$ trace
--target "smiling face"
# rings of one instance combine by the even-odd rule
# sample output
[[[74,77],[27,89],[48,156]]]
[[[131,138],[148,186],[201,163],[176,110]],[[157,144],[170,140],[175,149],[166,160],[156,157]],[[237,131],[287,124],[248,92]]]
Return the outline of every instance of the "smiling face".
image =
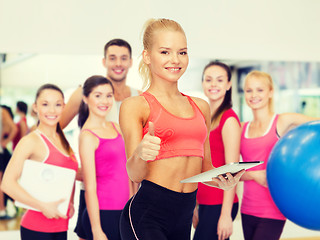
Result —
[[[40,124],[42,124],[50,126],[56,126],[59,121],[61,117],[64,106],[64,99],[62,94],[58,91],[51,89],[46,89],[41,92],[33,106],[34,111],[37,112]]]
[[[88,105],[90,115],[95,115],[103,118],[107,115],[111,108],[113,104],[113,90],[110,84],[104,84],[100,85],[96,86],[98,87],[93,88],[88,97],[83,98],[84,102]]]
[[[170,82],[176,82],[183,74],[186,70],[189,60],[187,52],[187,42],[184,33],[178,31],[164,30],[160,30],[154,33],[153,42],[151,49],[143,51],[143,59],[145,63],[149,66],[152,76],[152,81],[160,80],[164,80]]]
[[[245,99],[248,106],[253,110],[261,109],[264,108],[269,107],[270,110],[270,105],[272,101],[273,93],[273,91],[268,82],[264,77],[252,76],[248,78],[247,78],[245,82],[244,90],[245,94]]]
[[[105,58],[103,58],[103,64],[107,71],[107,75],[108,79],[110,79],[115,82],[120,82],[126,80],[126,79],[129,69],[132,65],[132,58],[131,60],[129,49],[123,46],[112,45],[107,49]]]
[[[228,75],[225,69],[219,66],[215,65],[209,67],[204,71],[202,85],[204,92],[204,93],[208,98],[211,101],[220,101],[222,102],[225,96],[227,91],[231,88],[231,81],[228,81]]]

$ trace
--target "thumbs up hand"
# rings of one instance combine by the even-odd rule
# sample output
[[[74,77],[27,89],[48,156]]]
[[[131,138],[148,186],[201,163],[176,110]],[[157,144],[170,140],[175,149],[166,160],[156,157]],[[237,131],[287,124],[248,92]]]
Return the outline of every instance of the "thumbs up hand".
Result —
[[[140,144],[139,145],[139,157],[143,160],[147,161],[151,161],[154,160],[159,153],[161,140],[160,139],[160,138],[155,136],[154,132],[155,128],[153,123],[151,122],[149,122],[149,130],[147,134],[145,134]]]
[[[155,128],[153,122],[149,122],[149,127],[147,135],[148,134],[151,136],[155,136],[154,132]]]

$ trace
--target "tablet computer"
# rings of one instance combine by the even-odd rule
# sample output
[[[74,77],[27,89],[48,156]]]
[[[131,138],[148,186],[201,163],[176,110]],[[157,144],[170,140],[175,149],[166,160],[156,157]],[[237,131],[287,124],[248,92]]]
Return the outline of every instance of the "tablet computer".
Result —
[[[229,173],[234,174],[244,169],[248,169],[254,167],[263,163],[263,161],[254,161],[252,162],[239,162],[227,164],[222,166],[199,174],[181,181],[179,182],[184,183],[188,183],[205,182],[212,181],[212,178],[218,177],[220,175],[226,176],[224,175],[229,172]]]
[[[68,208],[75,180],[76,173],[74,170],[40,162],[32,160],[25,160],[21,176],[19,180],[19,184],[31,195],[35,198],[44,202],[50,202],[65,199],[60,205],[59,203],[58,209],[61,213],[66,215]],[[37,211],[40,211],[29,206],[18,201],[14,201],[16,206]]]

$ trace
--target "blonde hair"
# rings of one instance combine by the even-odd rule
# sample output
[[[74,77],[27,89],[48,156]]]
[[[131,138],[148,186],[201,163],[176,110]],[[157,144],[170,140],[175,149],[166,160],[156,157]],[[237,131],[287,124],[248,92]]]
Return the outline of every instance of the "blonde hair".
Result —
[[[178,31],[184,34],[185,36],[185,33],[183,29],[180,24],[173,20],[160,18],[162,19],[150,19],[144,24],[143,37],[143,44],[144,50],[148,51],[152,49],[153,38],[156,31],[165,30]],[[150,86],[150,81],[151,83],[152,77],[151,72],[148,65],[144,62],[143,58],[142,58],[139,65],[139,72],[143,80],[143,88]]]
[[[256,70],[254,70],[247,74],[247,75],[245,79],[245,85],[246,85],[247,80],[254,77],[255,78],[257,78],[266,82],[269,87],[269,90],[272,91],[274,90],[274,86],[272,78],[268,73]],[[274,110],[274,102],[273,97],[269,99],[269,104],[268,102],[269,109],[272,113]]]

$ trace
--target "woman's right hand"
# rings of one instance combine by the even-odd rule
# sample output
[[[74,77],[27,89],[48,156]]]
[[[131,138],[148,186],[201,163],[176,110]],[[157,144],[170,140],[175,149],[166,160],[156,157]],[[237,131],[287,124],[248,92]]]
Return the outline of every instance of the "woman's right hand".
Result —
[[[159,153],[161,140],[160,139],[160,138],[155,136],[154,131],[154,124],[151,122],[149,122],[149,130],[147,134],[145,134],[142,140],[139,145],[138,149],[138,153],[140,158],[145,161],[151,161],[155,159]]]
[[[61,203],[65,201],[66,200],[62,199],[57,201],[51,202],[42,202],[40,209],[44,216],[48,218],[49,219],[57,219],[62,218],[66,219],[67,217],[67,216],[59,212],[58,207]]]

